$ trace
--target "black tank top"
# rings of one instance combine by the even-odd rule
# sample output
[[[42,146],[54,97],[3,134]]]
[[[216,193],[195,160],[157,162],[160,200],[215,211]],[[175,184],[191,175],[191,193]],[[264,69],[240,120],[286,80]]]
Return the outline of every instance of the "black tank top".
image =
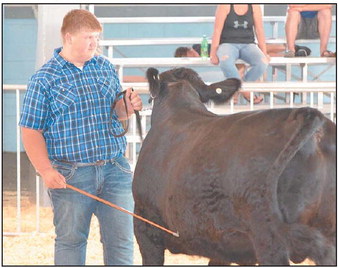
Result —
[[[249,3],[247,12],[243,15],[236,15],[233,4],[231,4],[230,10],[225,21],[221,34],[220,43],[255,43],[255,39],[253,29],[253,16],[252,5]]]

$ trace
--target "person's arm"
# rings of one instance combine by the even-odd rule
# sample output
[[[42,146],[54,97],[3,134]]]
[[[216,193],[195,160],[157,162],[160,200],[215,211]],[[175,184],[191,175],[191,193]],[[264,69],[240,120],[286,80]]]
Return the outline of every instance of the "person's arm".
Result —
[[[263,24],[262,14],[261,9],[259,5],[252,5],[253,11],[253,15],[254,27],[257,39],[258,45],[259,47],[266,56],[268,58],[269,58],[266,47],[265,36]]]
[[[300,12],[305,11],[318,11],[324,9],[331,9],[332,7],[332,5],[330,4],[291,4],[287,6],[289,7],[288,12],[296,11]]]
[[[210,60],[212,64],[216,65],[220,62],[216,54],[220,41],[220,39],[224,24],[228,13],[229,13],[230,9],[230,5],[218,5],[216,10],[215,17],[214,29],[212,39],[210,55]]]
[[[125,96],[127,108],[127,114],[123,99],[121,98],[116,104],[115,110],[117,115],[120,120],[125,120],[129,118],[134,112],[134,110],[139,111],[142,109],[142,101],[140,97],[137,92],[131,90],[131,88],[126,89],[126,94]]]
[[[49,188],[65,188],[66,186],[65,178],[56,170],[53,168],[48,156],[45,140],[42,134],[42,131],[21,127],[23,143],[27,154],[31,162],[35,169],[40,175],[44,181],[45,185]]]

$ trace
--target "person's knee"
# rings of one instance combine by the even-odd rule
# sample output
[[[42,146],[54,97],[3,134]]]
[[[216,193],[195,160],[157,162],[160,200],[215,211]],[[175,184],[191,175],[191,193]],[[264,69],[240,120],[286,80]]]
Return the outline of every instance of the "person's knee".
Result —
[[[264,56],[264,57],[261,58],[261,64],[265,66],[266,68],[268,66],[269,62],[268,58]]]
[[[231,68],[235,67],[235,63],[234,61],[229,55],[225,54],[219,57],[219,63],[221,67],[226,68]]]
[[[79,248],[86,245],[87,243],[87,235],[77,232],[73,232],[66,234],[67,233],[58,235],[57,236],[56,240],[59,245],[62,245],[66,247],[75,248]]]
[[[223,56],[219,57],[219,61],[222,62],[229,62],[229,55],[221,55]]]
[[[261,73],[264,73],[267,68],[269,64],[268,60],[265,56],[261,58],[260,61],[253,65],[252,67],[255,67],[256,70]]]
[[[331,9],[327,8],[329,9],[323,9],[318,11],[317,17],[318,21],[323,20],[327,21],[331,21],[332,19]]]

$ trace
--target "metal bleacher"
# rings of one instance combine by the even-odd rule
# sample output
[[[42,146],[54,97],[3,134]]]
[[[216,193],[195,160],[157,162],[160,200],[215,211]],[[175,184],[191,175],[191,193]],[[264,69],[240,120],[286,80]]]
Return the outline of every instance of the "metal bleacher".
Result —
[[[263,80],[253,83],[243,83],[242,89],[251,92],[260,92],[266,95],[270,96],[270,102],[256,106],[260,109],[276,107],[272,98],[276,93],[283,92],[289,95],[288,101],[285,105],[292,107],[296,105],[293,101],[293,94],[302,95],[302,105],[314,106],[314,94],[317,94],[317,107],[326,113],[330,113],[330,117],[333,121],[335,117],[332,111],[332,103],[335,103],[335,97],[336,85],[335,81],[319,81],[322,75],[336,66],[336,58],[310,57],[299,57],[295,58],[275,57],[271,57],[270,65],[272,72],[272,77],[271,81]],[[105,39],[100,41],[100,46],[106,49],[109,60],[115,65],[121,81],[123,81],[124,71],[127,68],[137,68],[156,67],[173,68],[182,66],[195,67],[214,67],[209,60],[204,60],[200,58],[184,58],[162,57],[151,58],[147,57],[131,58],[115,58],[113,52],[115,47],[128,46],[171,45],[190,45],[201,42],[201,37],[158,37],[154,38],[131,38]],[[147,23],[193,23],[197,25],[200,23],[213,23],[215,17],[191,17],[139,17],[107,18],[98,18],[102,24],[109,24],[130,23],[134,24]],[[285,17],[263,16],[264,23],[271,24],[272,30],[272,35],[266,41],[267,43],[278,44],[286,43],[285,39],[278,36],[280,24],[285,22]],[[133,82],[135,83],[122,83],[123,88],[131,86],[139,90],[143,93],[147,93],[147,83]],[[309,66],[317,66],[320,65],[326,66],[325,70],[318,74],[311,74],[314,80],[309,80]],[[239,108],[230,104],[230,113],[249,109],[252,110],[256,108],[251,101],[249,106]],[[285,81],[278,81],[277,75],[277,71],[283,71],[286,77]],[[300,77],[297,77],[295,82],[293,70],[295,66],[300,68]],[[319,40],[298,40],[298,43],[319,43]],[[330,97],[329,106],[324,101],[324,95]],[[330,42],[335,43],[337,38],[331,37]],[[94,12],[94,6],[90,4],[89,9]],[[307,104],[307,94],[310,94],[310,100]],[[333,16],[333,22],[337,18]],[[237,63],[244,63],[240,61]]]
[[[233,99],[227,104],[219,106],[211,104],[207,104],[208,109],[218,114],[228,114],[250,110],[289,107],[298,107],[307,106],[314,107],[320,110],[332,120],[336,122],[336,81],[321,81],[322,75],[336,67],[336,59],[319,57],[288,58],[282,57],[271,57],[270,66],[272,71],[270,80],[263,79],[253,83],[243,83],[242,90],[249,91],[251,96],[249,105],[234,105]],[[201,36],[196,37],[182,37],[122,38],[102,39],[100,44],[110,61],[114,64],[119,76],[123,88],[132,87],[141,94],[148,94],[148,86],[146,82],[123,82],[126,68],[136,68],[144,72],[146,67],[154,67],[168,69],[179,67],[191,67],[216,68],[209,61],[198,58],[151,57],[127,57],[120,52],[117,58],[113,51],[119,51],[118,48],[132,46],[136,47],[179,45],[190,45],[201,42]],[[214,17],[188,17],[121,17],[107,18],[99,17],[99,21],[103,24],[162,24],[194,23],[197,27],[200,23],[214,23]],[[285,44],[285,38],[278,36],[281,26],[285,21],[285,17],[263,16],[263,22],[272,26],[272,35],[266,38],[266,42],[273,44]],[[135,121],[133,117],[132,126],[127,136],[128,144],[128,152],[132,167],[136,162],[140,141],[136,133]],[[145,134],[151,113],[151,108],[147,108],[141,113]],[[253,98],[255,93],[263,94],[267,97],[263,104],[253,105]],[[325,70],[315,74],[309,72],[309,66],[326,66]],[[286,81],[279,81],[277,72],[284,72]],[[298,40],[298,43],[306,43],[310,42],[319,44],[319,40]],[[285,94],[284,102],[275,102],[280,94]],[[294,102],[294,96],[301,96],[301,102]],[[95,5],[89,5],[89,10],[94,13]],[[293,70],[300,67],[300,71],[297,76]],[[331,37],[330,42],[335,43],[337,38]],[[308,79],[311,74],[313,80]],[[336,20],[335,15],[332,20]]]

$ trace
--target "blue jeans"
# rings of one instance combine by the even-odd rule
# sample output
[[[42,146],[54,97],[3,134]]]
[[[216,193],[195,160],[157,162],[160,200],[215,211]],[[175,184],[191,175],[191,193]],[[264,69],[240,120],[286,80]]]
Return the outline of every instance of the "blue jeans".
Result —
[[[217,54],[219,61],[220,67],[224,74],[225,78],[236,78],[245,81],[255,81],[259,79],[263,74],[267,68],[268,64],[265,60],[265,56],[263,52],[259,48],[256,44],[247,44],[223,43],[218,47]],[[246,73],[243,78],[241,78],[237,69],[235,63],[237,59],[241,59],[249,64],[250,66],[249,70]]]
[[[97,217],[99,222],[100,228],[101,241],[103,245],[104,261],[104,265],[133,265],[133,239],[134,235],[133,230],[133,217],[129,215],[70,189],[48,189],[51,198],[54,214],[54,222],[56,235],[55,244],[55,265],[84,265],[86,258],[86,249],[91,219],[93,212]],[[127,160],[123,157],[118,157],[101,166],[91,166],[79,167],[74,164],[57,161],[52,161],[53,165],[60,173],[66,177],[67,183],[115,204],[127,210],[133,212],[134,208],[134,203],[132,195],[132,174]]]

